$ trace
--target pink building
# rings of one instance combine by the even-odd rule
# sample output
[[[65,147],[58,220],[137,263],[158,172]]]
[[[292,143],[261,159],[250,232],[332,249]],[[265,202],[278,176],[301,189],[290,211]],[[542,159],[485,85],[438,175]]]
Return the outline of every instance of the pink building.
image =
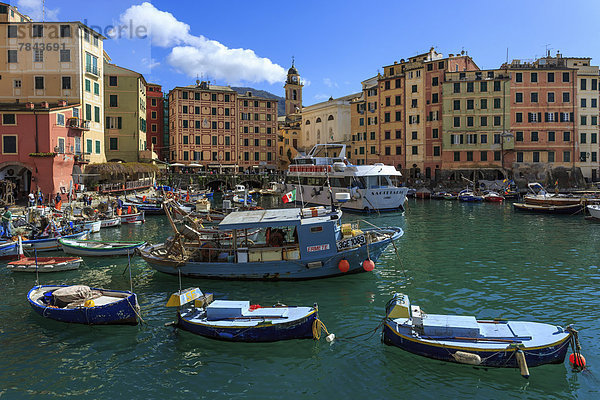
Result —
[[[15,184],[17,198],[22,198],[30,191],[42,190],[46,199],[58,192],[66,193],[73,182],[73,176],[80,178],[81,165],[87,163],[84,148],[88,153],[94,150],[94,146],[100,147],[100,142],[94,144],[91,139],[85,140],[85,132],[89,130],[88,123],[81,120],[80,104],[67,105],[65,101],[50,105],[45,102],[39,104],[25,103],[0,104],[0,180],[9,180]]]

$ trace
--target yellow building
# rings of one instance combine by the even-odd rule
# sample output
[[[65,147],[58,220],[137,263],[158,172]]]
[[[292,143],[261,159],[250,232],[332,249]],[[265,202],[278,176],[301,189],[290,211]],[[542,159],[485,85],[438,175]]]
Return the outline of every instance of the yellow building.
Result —
[[[147,150],[146,97],[146,82],[142,74],[105,62],[104,67],[105,127],[105,139],[106,157],[108,161],[137,162],[141,160],[148,160],[153,159],[151,150]]]
[[[103,54],[103,41],[105,37],[79,22],[34,22],[29,17],[18,12],[16,8],[5,3],[0,3],[0,25],[4,25],[0,32],[0,103],[30,102],[37,103],[43,102],[56,103],[61,100],[65,100],[70,104],[81,103],[81,109],[77,112],[78,124],[87,126],[82,139],[84,144],[85,160],[91,162],[105,162],[104,148],[103,81],[101,66]]]
[[[307,107],[303,107],[302,114],[301,148],[307,152],[316,144],[329,143],[345,143],[350,142],[351,134],[350,102],[355,98],[361,95],[361,93],[357,93],[335,99],[331,98],[327,101],[315,104]]]

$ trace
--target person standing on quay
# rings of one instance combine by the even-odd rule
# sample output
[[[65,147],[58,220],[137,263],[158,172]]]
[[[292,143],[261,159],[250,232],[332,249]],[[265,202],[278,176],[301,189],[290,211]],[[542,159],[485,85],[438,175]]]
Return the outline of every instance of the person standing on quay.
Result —
[[[12,235],[12,226],[11,224],[12,214],[7,206],[4,207],[4,212],[1,218],[1,222],[5,237],[11,237]]]
[[[31,207],[35,206],[35,196],[33,192],[30,192],[28,196],[29,202],[29,206]]]
[[[60,211],[62,206],[62,199],[59,192],[58,194],[57,192],[55,199],[55,208]]]

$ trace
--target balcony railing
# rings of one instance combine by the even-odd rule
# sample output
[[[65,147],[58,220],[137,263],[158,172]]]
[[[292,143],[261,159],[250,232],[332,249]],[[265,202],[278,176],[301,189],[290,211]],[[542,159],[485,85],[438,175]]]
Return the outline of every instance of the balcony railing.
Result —
[[[67,119],[67,122],[66,126],[73,129],[83,130],[87,130],[86,131],[90,129],[90,121],[86,120],[80,120],[80,119],[76,117],[72,117]]]
[[[97,66],[90,65],[86,65],[86,72],[98,76],[100,76],[100,68]]]

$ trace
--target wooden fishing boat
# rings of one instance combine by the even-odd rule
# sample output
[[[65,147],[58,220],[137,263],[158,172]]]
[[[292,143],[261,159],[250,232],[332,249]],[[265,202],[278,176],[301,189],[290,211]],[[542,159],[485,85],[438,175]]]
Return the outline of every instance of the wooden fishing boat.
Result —
[[[383,333],[383,340],[385,344],[399,347],[412,353],[426,357],[445,361],[490,367],[522,367],[534,367],[539,365],[563,362],[572,338],[572,331],[570,327],[564,328],[548,324],[532,322],[496,320],[477,320],[472,316],[441,315],[424,313],[418,306],[411,305],[407,295],[396,293],[386,306],[386,315]]]
[[[163,209],[162,204],[151,203],[147,202],[137,202],[131,201],[127,199],[127,201],[123,203],[124,207],[130,207],[128,206],[134,207],[139,211],[143,211],[147,215],[161,215],[165,213]]]
[[[101,226],[101,228],[113,227],[122,225],[121,224],[121,217],[117,216],[112,218],[102,219],[100,220]]]
[[[532,212],[554,214],[568,214],[570,215],[580,213],[583,209],[583,204],[565,205],[541,205],[537,204],[517,203],[513,203],[513,205],[516,210]]]
[[[58,240],[62,238],[71,239],[83,239],[87,237],[90,231],[85,230],[83,231],[71,234],[66,234],[54,233],[55,236],[41,237],[43,238],[24,240],[23,242],[23,246],[28,249],[37,250],[38,252],[60,250],[61,246]]]
[[[465,189],[458,193],[458,200],[462,202],[481,202],[484,200],[482,196],[476,194],[468,189]]]
[[[591,218],[595,219],[600,220],[600,205],[587,205],[587,209],[589,213]]]
[[[136,213],[130,214],[123,214],[120,216],[122,225],[123,224],[139,224],[144,222],[145,220],[145,215],[143,211],[141,211]]]
[[[484,201],[489,202],[503,202],[505,198],[501,195],[496,192],[492,191],[486,192],[483,196]]]
[[[201,278],[264,280],[290,280],[323,278],[351,273],[368,272],[374,269],[375,263],[386,248],[403,235],[403,230],[397,227],[359,229],[358,225],[341,224],[342,211],[320,207],[301,209],[276,209],[232,212],[217,226],[221,231],[233,231],[234,237],[249,230],[260,229],[264,232],[264,242],[254,243],[234,239],[226,243],[206,242],[197,237],[193,240],[179,231],[167,212],[175,235],[162,244],[144,246],[139,249],[141,256],[154,269],[166,273]]]
[[[95,233],[99,232],[101,228],[101,224],[102,224],[100,220],[96,220],[94,221],[85,221],[75,222],[74,225],[77,228],[83,230],[87,230],[91,232],[89,233]]]
[[[174,324],[179,328],[207,338],[229,341],[244,342],[270,342],[293,339],[306,339],[313,338],[313,327],[318,321],[318,308],[316,304],[311,307],[295,307],[276,305],[271,307],[251,306],[249,301],[213,300],[212,294],[204,295],[197,287],[174,293],[166,305],[179,307],[195,300],[194,305],[178,310],[177,320]]]
[[[19,247],[17,241],[5,241],[0,243],[0,260],[13,260],[19,258]]]
[[[61,239],[60,239],[59,242],[61,245],[64,252],[68,254],[73,254],[85,256],[125,256],[129,254],[133,255],[135,250],[136,249],[146,244],[146,241],[130,242],[108,241]]]
[[[23,257],[18,260],[8,263],[6,267],[13,272],[38,272],[42,273],[53,272],[57,272],[78,269],[83,260],[79,257]]]
[[[34,310],[43,317],[59,321],[91,325],[108,324],[125,324],[136,325],[138,321],[139,308],[136,294],[129,291],[121,291],[92,288],[82,285],[69,286],[65,285],[40,285],[32,288],[27,295],[28,302]]]

